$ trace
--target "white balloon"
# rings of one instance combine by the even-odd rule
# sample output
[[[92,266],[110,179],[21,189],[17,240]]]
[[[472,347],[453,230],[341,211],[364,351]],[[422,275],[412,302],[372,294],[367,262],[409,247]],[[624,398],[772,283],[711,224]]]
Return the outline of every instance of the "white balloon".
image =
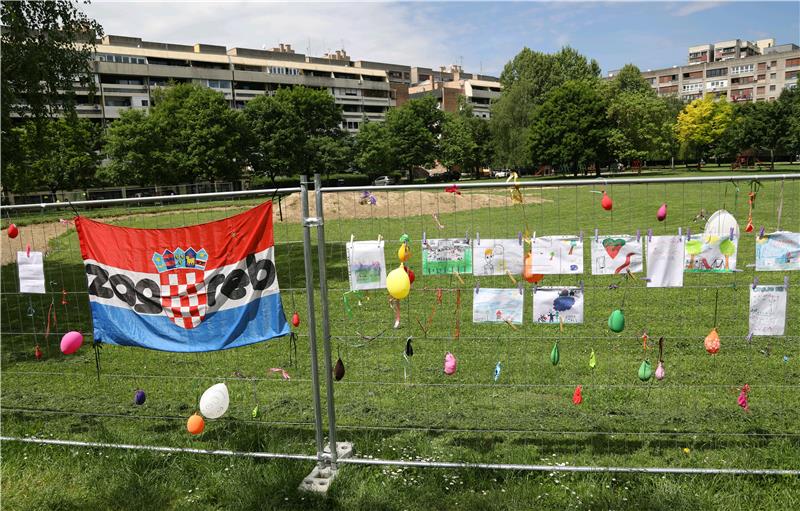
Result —
[[[229,404],[229,395],[227,387],[223,382],[212,386],[205,391],[201,397],[200,402],[200,410],[203,416],[210,419],[216,419],[222,416],[227,411]]]

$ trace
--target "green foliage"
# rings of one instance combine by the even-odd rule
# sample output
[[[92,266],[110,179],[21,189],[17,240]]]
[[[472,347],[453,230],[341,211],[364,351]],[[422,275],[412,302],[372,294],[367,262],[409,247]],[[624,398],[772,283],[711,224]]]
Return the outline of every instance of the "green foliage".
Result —
[[[725,134],[724,141],[730,153],[738,153],[743,150],[750,149],[768,152],[773,166],[775,152],[783,149],[787,141],[787,133],[790,133],[792,124],[792,92],[783,95],[776,101],[737,104],[734,109],[732,119]]]
[[[609,139],[612,152],[617,158],[624,160],[662,158],[669,154],[674,138],[675,115],[667,101],[658,97],[650,91],[625,90],[612,96],[608,108],[608,116],[611,126]]]
[[[721,141],[732,119],[733,113],[733,106],[724,99],[715,99],[712,95],[708,95],[703,98],[695,100],[688,105],[679,113],[675,130],[684,151],[694,151],[699,159],[702,158],[704,153]]]
[[[626,64],[609,82],[609,92],[614,96],[624,93],[632,93],[650,96],[656,96],[655,92],[646,80],[641,76],[641,72],[639,68],[632,64]]]
[[[448,167],[457,166],[464,170],[472,170],[476,165],[478,146],[473,136],[469,120],[460,115],[456,114],[447,113],[445,119],[442,135],[441,144],[441,163]]]
[[[575,173],[580,166],[585,166],[594,163],[599,173],[599,163],[607,160],[609,153],[609,131],[606,118],[607,98],[602,89],[596,81],[584,80],[576,80],[567,82],[547,94],[545,100],[533,113],[533,122],[528,131],[528,141],[529,159],[535,163],[552,164],[567,166]]]
[[[440,151],[439,142],[439,136],[442,131],[444,119],[444,113],[438,108],[436,99],[432,96],[425,97],[410,100],[400,107],[389,111],[386,116],[386,125],[390,135],[395,160],[398,167],[409,171],[414,166],[431,166],[439,156]]]
[[[397,164],[396,151],[389,129],[385,123],[369,122],[363,122],[355,138],[354,153],[355,166],[367,175],[373,178],[381,175],[385,175],[398,168]]]
[[[575,50],[569,47],[563,47],[558,53],[546,54],[525,48],[506,64],[500,78],[503,90],[501,95],[492,106],[492,115],[490,123],[497,163],[503,166],[516,168],[531,165],[530,155],[527,151],[525,140],[528,127],[532,124],[531,115],[534,109],[543,102],[548,92],[569,80],[596,79],[600,74],[600,68],[595,60],[589,61]]]
[[[73,115],[55,120],[30,120],[12,130],[14,140],[17,145],[18,157],[15,162],[10,162],[3,171],[4,187],[13,192],[25,192],[35,190],[47,189],[54,193],[59,190],[69,190],[87,186],[92,181],[99,162],[100,129],[89,120],[79,119]]]
[[[172,184],[218,180],[233,180],[239,178],[245,161],[245,128],[242,113],[231,109],[221,93],[197,85],[179,84],[155,91],[153,105],[148,113],[132,110],[123,111],[119,120],[113,123],[107,130],[105,150],[111,161],[107,170],[108,176],[119,184]]]
[[[794,154],[800,154],[800,89],[795,87],[791,89],[784,89],[779,97],[778,101],[785,105],[785,112],[788,117],[788,127],[782,142],[785,148]]]

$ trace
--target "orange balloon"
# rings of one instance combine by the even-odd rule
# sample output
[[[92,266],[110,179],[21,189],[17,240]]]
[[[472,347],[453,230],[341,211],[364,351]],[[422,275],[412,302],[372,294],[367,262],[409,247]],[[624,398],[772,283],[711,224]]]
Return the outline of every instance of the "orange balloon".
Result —
[[[187,431],[193,435],[197,435],[203,432],[205,424],[203,417],[196,413],[190,417],[187,422]]]
[[[542,280],[544,276],[543,274],[536,274],[532,273],[532,268],[533,264],[532,261],[532,257],[530,253],[528,253],[525,258],[524,265],[524,269],[523,276],[527,282],[532,283],[536,283]]]
[[[714,355],[719,351],[720,347],[720,339],[715,327],[713,328],[709,334],[705,337],[704,344],[705,348],[708,353]]]

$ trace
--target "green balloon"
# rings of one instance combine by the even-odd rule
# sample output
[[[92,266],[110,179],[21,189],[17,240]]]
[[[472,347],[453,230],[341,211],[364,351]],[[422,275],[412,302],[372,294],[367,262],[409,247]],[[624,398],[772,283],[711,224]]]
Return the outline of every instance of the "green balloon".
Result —
[[[550,357],[551,357],[551,362],[554,366],[558,364],[559,362],[559,353],[558,344],[556,341],[553,346]]]
[[[608,325],[609,329],[616,333],[623,331],[625,325],[625,321],[623,313],[621,309],[615,309],[611,314],[608,319]]]
[[[589,366],[592,370],[593,369],[596,367],[596,358],[594,350],[592,349],[589,361]]]
[[[649,361],[646,360],[641,363],[638,373],[638,376],[641,381],[645,382],[649,380],[652,376],[653,372],[652,367]]]

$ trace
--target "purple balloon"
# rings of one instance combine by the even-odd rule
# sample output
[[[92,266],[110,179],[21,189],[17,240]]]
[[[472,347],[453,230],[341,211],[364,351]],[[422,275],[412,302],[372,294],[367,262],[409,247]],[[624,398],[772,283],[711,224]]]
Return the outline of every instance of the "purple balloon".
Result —
[[[134,400],[135,404],[140,405],[144,404],[146,400],[146,395],[144,391],[142,390],[136,390]]]

